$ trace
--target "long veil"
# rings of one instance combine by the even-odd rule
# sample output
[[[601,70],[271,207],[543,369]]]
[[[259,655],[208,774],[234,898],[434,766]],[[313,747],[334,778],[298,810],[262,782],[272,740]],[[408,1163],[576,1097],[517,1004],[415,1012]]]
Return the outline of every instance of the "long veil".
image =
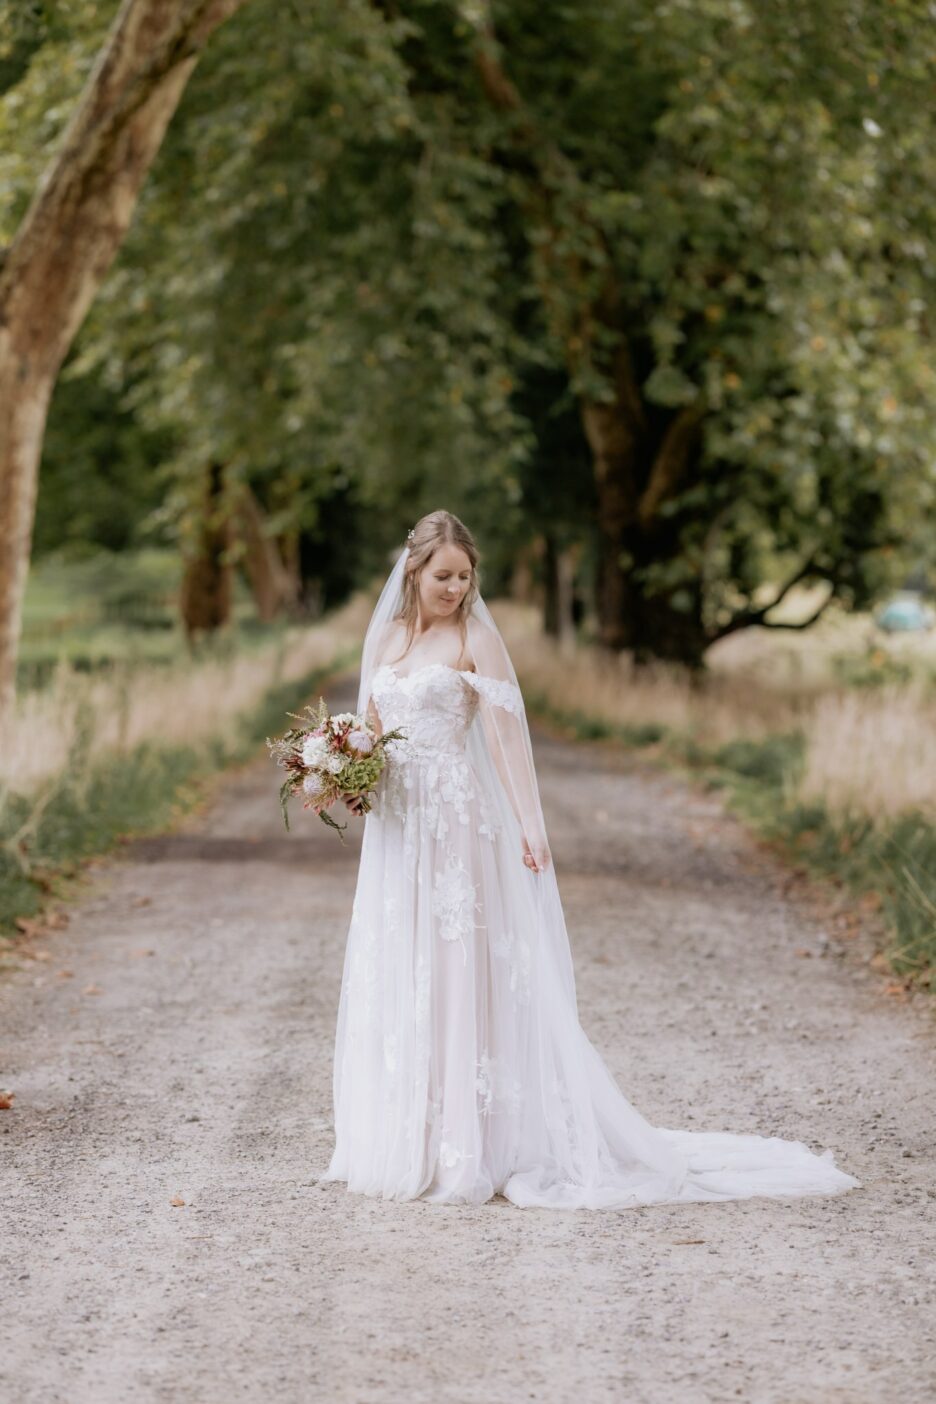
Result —
[[[500,909],[518,929],[508,933],[513,948],[524,951],[524,997],[511,1032],[515,1073],[522,1091],[513,1128],[512,1172],[500,1192],[517,1205],[562,1208],[622,1207],[652,1202],[840,1192],[859,1182],[835,1167],[829,1151],[818,1157],[801,1143],[750,1135],[678,1131],[653,1126],[631,1105],[580,1025],[571,950],[541,805],[526,712],[514,668],[496,623],[478,591],[467,624],[476,672],[463,673],[480,698],[467,738],[468,757],[506,833]],[[374,675],[384,659],[390,625],[401,609],[408,548],[403,549],[384,585],[367,630],[363,647],[357,711],[367,713]],[[523,863],[525,847],[537,858],[537,872]],[[496,942],[505,934],[494,930],[488,937]]]
[[[521,692],[513,665],[498,627],[478,589],[471,604],[468,633],[477,668],[477,676],[467,678],[479,693],[481,704],[468,737],[468,756],[490,790],[504,805],[504,817],[515,821],[534,856],[548,857],[548,843],[536,776],[530,734]],[[374,674],[383,658],[389,626],[402,609],[404,576],[409,553],[404,547],[384,585],[367,628],[363,645],[357,711],[365,715],[370,701]]]

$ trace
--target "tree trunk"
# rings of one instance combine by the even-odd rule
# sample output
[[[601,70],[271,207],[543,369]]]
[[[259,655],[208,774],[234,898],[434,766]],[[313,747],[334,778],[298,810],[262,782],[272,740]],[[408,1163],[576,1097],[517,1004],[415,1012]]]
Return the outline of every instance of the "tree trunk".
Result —
[[[631,646],[631,633],[628,618],[629,575],[633,563],[627,544],[635,529],[638,497],[635,470],[639,449],[634,433],[630,432],[617,406],[584,401],[581,405],[582,422],[592,453],[598,503],[598,540],[599,546],[596,599],[600,643],[609,649],[618,650]]]
[[[570,654],[574,650],[576,638],[575,601],[575,582],[580,552],[578,542],[561,550],[558,554],[556,564],[558,641],[562,652]]]
[[[554,536],[547,531],[544,535],[543,566],[544,588],[543,621],[543,630],[546,635],[558,639],[560,630],[559,615],[559,585],[558,572],[559,549]]]
[[[124,0],[61,144],[0,267],[0,539],[5,547],[0,558],[0,732],[13,711],[22,607],[34,521],[38,468],[49,402],[60,367],[126,233],[143,182],[203,46],[212,34],[245,0]]]
[[[18,644],[38,486],[36,471],[52,387],[51,377],[24,378],[17,393],[10,393],[9,379],[4,375],[4,330],[0,328],[0,492],[0,677],[0,736],[6,731],[14,706]]]
[[[577,550],[575,546],[561,548],[553,534],[547,531],[544,536],[543,568],[544,572],[544,632],[555,639],[566,650],[574,646],[575,634],[575,623],[573,605]]]
[[[708,640],[703,626],[700,589],[684,589],[686,608],[675,608],[671,598],[665,594],[649,595],[632,583],[626,592],[625,610],[627,645],[638,665],[660,660],[683,664],[695,670],[702,668]]]
[[[180,592],[179,607],[184,629],[189,640],[211,633],[227,624],[231,615],[233,570],[229,556],[232,539],[232,523],[225,499],[224,471],[222,465],[214,462],[208,471],[193,550],[186,563]]]
[[[582,423],[593,454],[598,501],[599,564],[596,600],[600,642],[610,650],[630,650],[638,664],[658,657],[700,668],[707,642],[703,623],[701,584],[693,581],[679,585],[678,592],[651,594],[642,582],[641,571],[676,559],[682,554],[678,518],[662,514],[661,509],[696,472],[701,444],[701,412],[697,406],[676,412],[656,443],[643,412],[635,413],[631,378],[617,367],[615,377],[619,392],[614,403],[582,401]]]
[[[238,506],[238,530],[243,546],[243,563],[255,601],[259,617],[264,622],[270,622],[285,610],[295,613],[298,605],[299,585],[297,551],[292,552],[292,559],[284,560],[278,542],[266,532],[263,512],[253,491],[245,483]]]
[[[298,529],[290,529],[278,539],[279,554],[284,573],[283,594],[286,609],[292,615],[299,617],[302,613],[303,586],[301,568],[300,541],[300,533]]]

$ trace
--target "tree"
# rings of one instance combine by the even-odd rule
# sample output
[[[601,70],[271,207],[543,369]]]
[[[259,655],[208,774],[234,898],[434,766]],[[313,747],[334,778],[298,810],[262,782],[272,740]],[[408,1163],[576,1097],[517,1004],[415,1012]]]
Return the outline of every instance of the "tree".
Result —
[[[52,163],[41,182],[0,268],[0,537],[6,546],[0,562],[0,728],[13,707],[22,603],[33,527],[39,458],[49,401],[60,367],[126,233],[143,182],[200,53],[214,31],[244,0],[124,0]]]
[[[710,642],[749,624],[773,624],[769,612],[799,580],[825,581],[829,600],[866,604],[893,555],[932,518],[936,497],[928,324],[934,302],[929,192],[935,168],[929,60],[918,44],[925,7],[905,1],[837,0],[818,11],[806,0],[786,0],[764,14],[734,0],[578,5],[521,0],[499,6],[496,33],[487,3],[471,0],[452,31],[501,130],[477,121],[491,159],[508,171],[527,232],[531,280],[540,297],[545,336],[571,380],[593,458],[601,549],[598,604],[603,640],[611,647],[698,664]],[[437,67],[439,13],[416,3],[427,35],[418,60]],[[788,572],[766,607],[759,597],[764,578]]]
[[[467,148],[456,111],[415,113],[399,33],[364,0],[301,14],[275,0],[255,0],[217,37],[190,84],[142,197],[133,229],[81,335],[79,364],[83,372],[131,377],[133,410],[142,424],[174,442],[164,514],[188,555],[194,543],[216,540],[197,524],[206,500],[199,486],[211,461],[225,464],[225,497],[239,535],[233,549],[246,568],[263,614],[290,597],[266,587],[245,499],[263,516],[259,534],[282,559],[295,561],[298,536],[307,598],[335,599],[341,544],[362,579],[383,563],[383,551],[423,511],[444,503],[479,524],[518,527],[520,511],[504,512],[503,496],[515,493],[526,421],[512,408],[511,325],[498,304],[509,274],[498,228],[501,174]],[[334,537],[349,488],[354,504]]]
[[[763,16],[743,0],[498,0],[496,31],[483,4],[441,5],[435,0],[351,0],[325,10],[254,0],[213,41],[175,117],[118,260],[79,337],[74,371],[115,387],[147,443],[167,444],[169,490],[159,518],[185,547],[217,548],[224,516],[239,524],[239,545],[266,613],[294,596],[297,561],[309,599],[335,597],[348,561],[366,573],[421,511],[444,504],[466,517],[485,541],[485,568],[503,580],[521,549],[541,576],[550,628],[568,629],[572,568],[596,587],[602,636],[610,647],[697,663],[713,638],[773,618],[768,606],[800,580],[825,581],[827,598],[863,604],[932,529],[935,451],[929,335],[934,279],[929,201],[936,161],[917,0],[783,0]],[[213,464],[224,465],[220,495],[202,491]],[[10,185],[0,150],[0,189]]]

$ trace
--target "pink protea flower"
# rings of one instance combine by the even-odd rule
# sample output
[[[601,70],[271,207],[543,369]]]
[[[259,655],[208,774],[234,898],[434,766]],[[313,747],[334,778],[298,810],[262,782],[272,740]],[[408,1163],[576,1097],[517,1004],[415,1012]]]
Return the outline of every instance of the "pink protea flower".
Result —
[[[354,730],[349,733],[347,740],[348,744],[360,755],[367,755],[372,752],[374,743],[368,733],[362,730]]]

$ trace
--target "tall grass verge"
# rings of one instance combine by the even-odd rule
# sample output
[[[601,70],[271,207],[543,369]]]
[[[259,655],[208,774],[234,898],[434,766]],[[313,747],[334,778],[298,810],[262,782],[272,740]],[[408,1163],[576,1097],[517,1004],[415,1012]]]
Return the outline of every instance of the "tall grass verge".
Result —
[[[649,758],[691,772],[711,786],[723,789],[733,810],[812,873],[833,878],[883,914],[890,937],[884,952],[894,971],[908,982],[936,987],[936,698],[925,678],[877,687],[850,687],[839,681],[794,683],[717,671],[700,681],[665,665],[635,670],[626,656],[608,658],[601,650],[581,645],[563,648],[541,637],[532,612],[511,604],[499,604],[495,610],[521,678],[530,709],[580,739],[608,739],[642,749]]]
[[[287,711],[296,710],[329,673],[353,660],[370,604],[360,596],[336,614],[309,628],[291,629],[244,652],[221,653],[153,668],[120,666],[90,677],[61,668],[47,688],[23,695],[0,764],[0,936],[8,942],[18,921],[36,915],[50,898],[63,894],[87,857],[105,852],[125,835],[159,832],[197,799],[198,781],[255,753],[265,737],[285,729]]]

